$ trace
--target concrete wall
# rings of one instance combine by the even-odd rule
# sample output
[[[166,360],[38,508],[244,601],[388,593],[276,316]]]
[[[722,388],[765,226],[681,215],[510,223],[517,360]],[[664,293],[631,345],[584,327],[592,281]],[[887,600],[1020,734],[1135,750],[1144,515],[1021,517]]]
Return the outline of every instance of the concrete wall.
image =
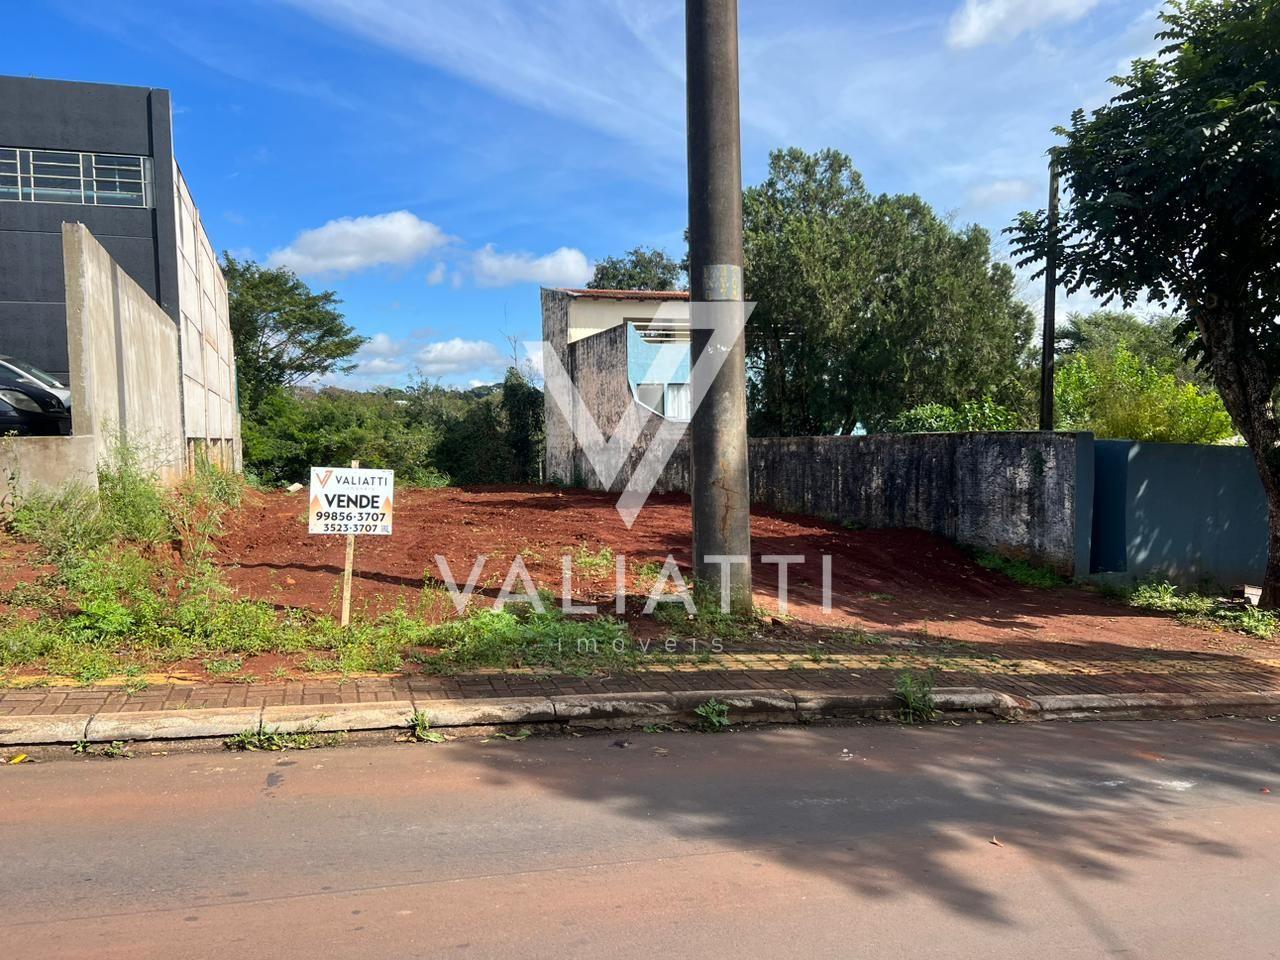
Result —
[[[575,448],[570,422],[549,395],[544,403],[545,475],[548,481],[569,484],[574,482],[575,472],[574,462]],[[574,365],[568,346],[569,308],[572,297],[563,291],[544,288],[541,292],[544,351],[555,351],[571,380],[574,375]],[[547,389],[552,389],[551,381],[547,380]]]
[[[240,423],[235,387],[234,353],[231,336],[227,284],[185,181],[176,167],[174,171],[179,309],[181,318],[183,415],[189,458],[197,452],[197,447],[215,462],[227,469],[240,468]]]
[[[1267,504],[1252,455],[1247,448],[1197,445],[1101,441],[1097,442],[1097,477],[1095,495],[1093,572],[1128,581],[1159,578],[1193,587],[1206,580],[1226,586],[1261,583],[1267,560]]]
[[[144,465],[171,479],[181,474],[185,463],[181,400],[179,389],[179,336],[171,320],[142,287],[132,280],[82,224],[66,224],[63,228],[63,259],[66,271],[67,332],[71,365],[73,430],[76,435],[93,437],[98,460],[107,455],[116,436],[124,440],[143,457]]]
[[[867,528],[916,528],[942,535],[964,544],[1031,559],[1073,575],[1089,570],[1092,525],[1093,435],[1024,433],[882,435],[859,437],[754,438],[748,442],[752,501],[780,511],[813,515]],[[668,467],[659,490],[689,490],[688,446],[682,445]]]
[[[15,498],[28,491],[56,489],[68,484],[77,483],[93,488],[97,486],[97,457],[96,438],[89,436],[50,436],[46,437],[0,437],[0,512],[6,512],[14,506]]]
[[[8,147],[125,154],[153,158],[154,209],[0,200],[0,351],[27,359],[63,380],[70,372],[65,322],[61,226],[64,221],[81,221],[98,237],[116,263],[176,320],[178,291],[173,246],[173,159],[169,92],[145,88],[0,76],[0,146]]]

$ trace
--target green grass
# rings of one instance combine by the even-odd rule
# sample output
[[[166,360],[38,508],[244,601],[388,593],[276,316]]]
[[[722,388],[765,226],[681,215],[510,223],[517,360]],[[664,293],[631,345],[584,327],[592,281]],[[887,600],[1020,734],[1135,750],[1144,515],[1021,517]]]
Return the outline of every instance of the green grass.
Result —
[[[690,593],[695,609],[695,613],[689,613],[683,604],[670,599],[657,604],[653,612],[656,619],[675,635],[692,639],[721,640],[745,640],[757,635],[763,628],[763,611],[753,607],[749,614],[722,610],[718,592],[698,583],[690,582]]]
[[[427,672],[448,675],[478,668],[530,668],[542,671],[582,675],[629,669],[639,661],[641,654],[624,623],[612,618],[575,619],[565,616],[557,607],[550,605],[542,613],[512,604],[503,610],[479,609],[464,617],[426,628],[423,645],[439,648],[435,652],[415,657]]]
[[[1129,603],[1136,607],[1174,614],[1184,622],[1198,625],[1219,626],[1261,639],[1271,639],[1280,627],[1280,622],[1273,611],[1259,609],[1243,602],[1225,602],[1220,599],[1193,591],[1181,592],[1179,588],[1167,581],[1151,581],[1137,585],[1129,595]]]
[[[580,544],[574,551],[572,555],[572,563],[574,572],[581,572],[591,576],[598,576],[614,572],[615,556],[612,550],[607,546],[603,546],[593,553],[586,544]]]
[[[997,572],[1023,585],[1043,589],[1049,589],[1064,585],[1067,581],[1054,570],[1019,559],[988,552],[981,552],[976,555],[976,562],[983,568]]]
[[[0,598],[13,608],[0,616],[0,670],[41,664],[51,675],[72,677],[84,683],[187,659],[201,660],[211,674],[231,678],[241,670],[245,658],[259,653],[305,653],[326,659],[325,668],[343,672],[400,670],[405,648],[422,642],[427,624],[404,608],[341,629],[332,619],[298,611],[278,612],[272,605],[235,596],[212,561],[213,545],[226,511],[240,502],[244,482],[204,462],[175,490],[166,490],[138,467],[137,458],[128,449],[117,449],[101,467],[99,491],[71,486],[55,493],[23,496],[8,522],[12,534],[36,544],[55,571]],[[19,615],[22,608],[36,617]]]

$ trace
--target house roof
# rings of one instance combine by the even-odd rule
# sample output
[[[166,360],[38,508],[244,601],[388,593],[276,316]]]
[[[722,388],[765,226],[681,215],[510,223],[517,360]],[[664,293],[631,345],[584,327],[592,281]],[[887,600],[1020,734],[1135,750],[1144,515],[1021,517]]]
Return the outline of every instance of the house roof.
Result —
[[[613,300],[636,301],[686,301],[690,298],[687,291],[614,290],[596,289],[577,289],[561,288],[557,291],[574,297]]]

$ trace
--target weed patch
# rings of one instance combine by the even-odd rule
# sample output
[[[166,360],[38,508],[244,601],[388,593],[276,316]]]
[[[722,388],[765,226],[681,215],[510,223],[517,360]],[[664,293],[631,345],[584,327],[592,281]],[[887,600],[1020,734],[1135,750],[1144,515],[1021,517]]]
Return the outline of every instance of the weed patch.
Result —
[[[728,706],[712,697],[693,711],[699,719],[698,725],[703,731],[716,733],[722,732],[728,729],[730,725]]]
[[[976,555],[976,562],[984,568],[1001,574],[1023,585],[1043,589],[1049,589],[1064,585],[1067,581],[1052,569],[1023,560],[989,552],[981,552]]]
[[[346,741],[346,732],[324,733],[316,733],[312,731],[301,731],[289,733],[266,727],[260,724],[258,728],[246,730],[227,738],[224,742],[226,749],[240,751],[280,751],[292,749],[303,750],[337,746]]]
[[[934,684],[932,676],[904,672],[897,675],[894,684],[894,695],[899,704],[899,718],[905,723],[911,724],[932,722],[937,717],[938,711],[934,708],[933,691]]]
[[[1222,627],[1261,639],[1271,639],[1280,627],[1280,622],[1274,612],[1257,608],[1245,602],[1229,602],[1197,592],[1180,592],[1179,588],[1167,581],[1152,581],[1137,585],[1129,596],[1129,603],[1136,607],[1174,614],[1178,619],[1194,625]]]

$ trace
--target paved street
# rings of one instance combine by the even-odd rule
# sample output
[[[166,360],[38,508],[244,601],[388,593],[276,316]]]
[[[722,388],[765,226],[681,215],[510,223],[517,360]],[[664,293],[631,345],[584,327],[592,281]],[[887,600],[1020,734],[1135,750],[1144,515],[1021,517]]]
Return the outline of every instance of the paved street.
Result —
[[[506,742],[363,746],[281,754],[202,754],[56,762],[0,768],[0,873],[6,958],[107,958],[716,957],[986,957],[1028,951],[1053,960],[1107,957],[1280,957],[1280,724],[1263,720],[904,728],[885,725],[764,730],[715,735],[633,733]]]

